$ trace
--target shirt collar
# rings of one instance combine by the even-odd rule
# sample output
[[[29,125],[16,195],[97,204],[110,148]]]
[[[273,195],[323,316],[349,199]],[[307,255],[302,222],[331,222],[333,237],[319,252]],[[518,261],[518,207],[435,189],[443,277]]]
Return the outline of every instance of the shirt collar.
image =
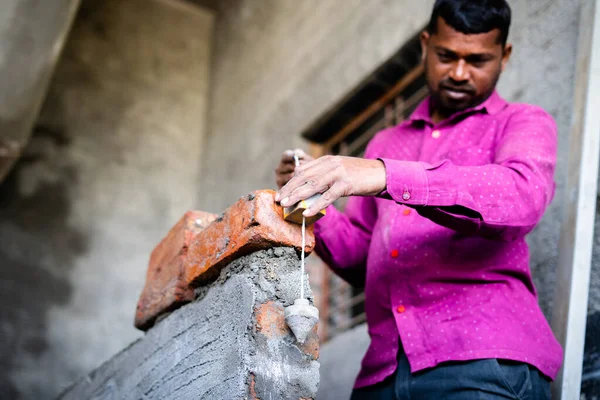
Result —
[[[496,114],[506,107],[507,102],[494,90],[490,96],[482,103],[477,106],[459,112],[450,117],[451,120],[457,116],[475,112],[484,111],[489,114],[492,115]],[[409,121],[415,122],[418,121],[423,121],[432,124],[430,113],[430,109],[431,97],[429,96],[421,102],[421,103],[409,117]]]

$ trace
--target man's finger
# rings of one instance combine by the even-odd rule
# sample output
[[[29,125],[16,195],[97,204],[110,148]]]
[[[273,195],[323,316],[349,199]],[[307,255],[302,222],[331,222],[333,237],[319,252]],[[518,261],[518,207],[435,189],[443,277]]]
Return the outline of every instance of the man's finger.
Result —
[[[313,158],[309,156],[301,149],[298,148],[294,150],[294,155],[296,155],[300,161],[301,160],[311,159]]]
[[[315,215],[321,210],[326,208],[333,203],[342,196],[343,191],[342,189],[342,185],[336,182],[333,186],[326,191],[308,208],[303,212],[303,216],[308,218]]]
[[[281,203],[284,206],[290,206],[300,201],[308,198],[315,194],[324,192],[332,183],[329,182],[333,177],[321,174],[309,173],[311,174],[296,175],[283,187],[280,193]]]
[[[328,173],[327,162],[320,158],[309,162],[296,168],[294,172],[294,176],[280,191],[276,196],[276,201],[281,201],[283,206],[289,206],[307,198],[316,193],[320,193],[325,191],[332,185],[336,178],[335,176]],[[306,184],[310,187],[314,187],[318,191],[306,190],[304,189],[298,193],[299,188]]]
[[[289,174],[282,174],[277,176],[276,181],[278,187],[281,188],[288,182],[292,179],[293,175],[292,173],[287,173]]]
[[[304,178],[294,177],[285,186],[280,195],[282,199],[280,204],[285,207],[290,206],[315,194],[318,193],[317,183],[313,180]]]
[[[282,153],[281,160],[282,163],[293,163],[294,161],[294,150],[287,150]]]
[[[294,155],[297,155],[299,160],[302,162],[303,160],[308,161],[314,160],[313,159],[313,158],[305,153],[302,149],[296,149],[294,150],[288,150],[284,151],[281,158],[281,162],[284,163],[294,163],[295,161]]]
[[[293,173],[296,167],[291,163],[280,163],[275,170],[276,175],[277,174],[282,174]]]

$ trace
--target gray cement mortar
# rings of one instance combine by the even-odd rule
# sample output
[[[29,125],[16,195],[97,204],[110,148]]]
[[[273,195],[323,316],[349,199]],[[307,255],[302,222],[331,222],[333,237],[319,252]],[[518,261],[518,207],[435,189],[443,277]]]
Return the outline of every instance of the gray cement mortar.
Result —
[[[250,354],[253,340],[249,332],[252,322],[252,310],[255,299],[252,282],[246,276],[235,276],[208,292],[204,298],[174,312],[150,330],[147,334],[77,383],[62,395],[61,399],[185,399],[189,398],[204,399],[243,399],[246,395],[246,356]]]
[[[254,374],[256,396],[261,399],[286,399],[315,398],[319,383],[319,363],[300,349],[291,331],[282,338],[270,338],[256,332],[255,308],[266,301],[274,301],[284,306],[292,304],[299,293],[300,268],[298,255],[294,249],[281,248],[260,251],[236,260],[222,270],[219,278],[206,287],[196,291],[197,299],[160,320],[146,335],[93,372],[79,381],[62,395],[60,399],[178,399],[183,398],[212,399],[247,399],[250,376]],[[311,298],[310,288],[306,286],[306,295]]]

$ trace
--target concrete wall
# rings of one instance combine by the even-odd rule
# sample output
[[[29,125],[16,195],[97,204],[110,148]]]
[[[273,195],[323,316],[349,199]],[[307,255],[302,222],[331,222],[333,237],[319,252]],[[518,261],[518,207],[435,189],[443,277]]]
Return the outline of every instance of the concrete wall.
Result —
[[[216,282],[201,289],[203,297],[177,310],[154,326],[144,337],[78,382],[60,397],[65,400],[98,399],[165,400],[169,399],[248,400],[270,399],[293,400],[314,398],[319,384],[319,363],[314,359],[318,352],[318,337],[313,332],[303,346],[297,342],[284,321],[284,307],[292,304],[299,294],[298,282],[300,277],[299,260],[295,248],[279,248],[256,252],[237,259],[224,268]],[[212,240],[215,235],[206,233],[206,241]]]
[[[44,0],[4,0],[0,6],[0,78],[0,141],[0,183],[17,159],[28,140],[48,87],[49,82],[62,49],[79,4],[79,0],[48,1]]]
[[[565,193],[563,189],[565,185],[569,137],[572,120],[575,63],[577,55],[577,47],[579,15],[579,0],[547,0],[541,1],[511,0],[514,13],[514,22],[510,39],[514,46],[514,56],[501,80],[499,90],[508,100],[540,105],[555,117],[559,131],[559,146],[557,171],[555,177],[557,184],[557,191],[553,202],[542,222],[529,237],[532,259],[531,266],[535,281],[539,291],[540,303],[548,319],[551,313],[557,258],[559,233]]]
[[[137,298],[143,285],[149,252],[179,217],[193,206],[199,190],[200,154],[203,147],[213,15],[177,1],[120,0],[84,1],[55,74],[33,138],[24,156],[0,189],[0,356],[0,398],[50,399],[76,378],[96,367],[141,335],[132,327]]]

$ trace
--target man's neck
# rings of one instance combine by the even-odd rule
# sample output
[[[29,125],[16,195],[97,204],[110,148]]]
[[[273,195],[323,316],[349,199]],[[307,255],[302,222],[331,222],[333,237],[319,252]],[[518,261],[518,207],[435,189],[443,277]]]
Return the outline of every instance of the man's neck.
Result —
[[[431,121],[436,125],[445,120],[451,117],[459,111],[453,111],[441,109],[441,108],[436,106],[434,102],[433,104],[432,102],[430,112]]]
[[[431,112],[431,118],[432,122],[436,125],[443,121],[451,116],[451,113],[450,115],[444,114],[439,110],[434,108]]]

